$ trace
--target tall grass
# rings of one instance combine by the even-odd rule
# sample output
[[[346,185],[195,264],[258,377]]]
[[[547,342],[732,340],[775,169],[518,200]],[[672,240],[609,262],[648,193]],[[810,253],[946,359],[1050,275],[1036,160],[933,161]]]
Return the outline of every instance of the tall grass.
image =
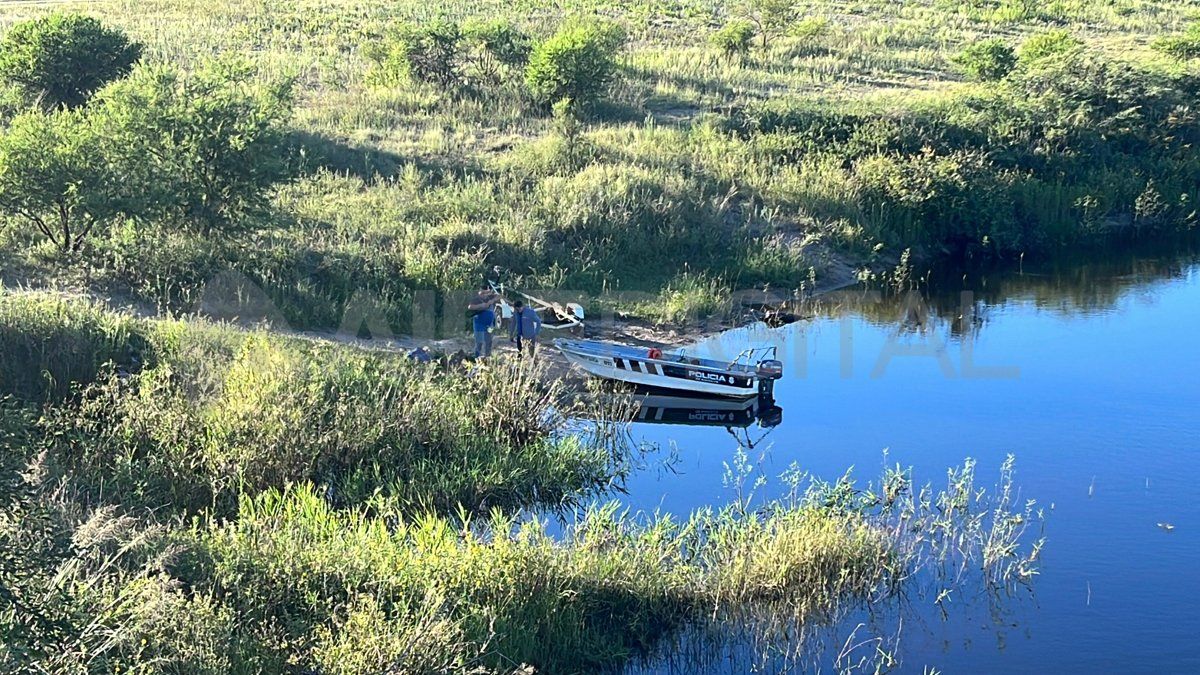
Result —
[[[991,586],[1019,582],[1032,572],[1037,553],[1011,524],[1030,512],[1012,512],[1011,474],[991,499],[982,498],[969,464],[952,475],[948,488],[908,502],[906,473],[889,472],[875,489],[859,490],[849,480],[813,485],[783,500],[750,507],[742,503],[680,519],[630,515],[613,504],[590,509],[554,538],[542,523],[502,516],[454,519],[387,510],[337,509],[319,489],[308,483],[243,499],[234,518],[203,517],[181,526],[163,527],[134,520],[110,508],[79,512],[79,503],[47,495],[48,486],[26,477],[19,507],[26,522],[43,521],[39,536],[15,538],[17,523],[0,520],[0,544],[22,544],[29,564],[24,570],[0,569],[6,587],[38,609],[27,621],[66,619],[60,631],[11,632],[3,663],[116,670],[137,664],[191,672],[281,672],[294,668],[336,672],[518,672],[526,665],[551,674],[616,668],[651,652],[663,638],[697,626],[755,631],[777,649],[797,637],[797,628],[836,619],[857,606],[903,598],[924,565],[951,567],[939,584],[967,584],[957,561],[963,560]],[[728,632],[710,631],[714,649]]]
[[[465,366],[413,363],[402,357],[213,326],[125,318],[86,303],[25,294],[0,296],[7,358],[4,363],[4,392],[39,403],[51,390],[63,393],[38,421],[39,447],[62,469],[78,476],[77,487],[108,500],[182,513],[235,511],[240,496],[307,480],[323,483],[340,504],[384,500],[398,508],[469,511],[508,510],[532,504],[566,505],[621,478],[626,469],[619,453],[562,432],[571,409],[559,404],[561,384],[549,384],[534,367],[507,360],[468,372]],[[42,369],[54,372],[53,389],[37,378]],[[139,367],[119,371],[114,357]]]
[[[69,395],[74,384],[95,381],[105,368],[138,368],[148,356],[146,336],[136,320],[109,312],[87,302],[69,302],[55,295],[35,293],[15,293],[0,287],[0,352],[4,355],[0,363],[0,397],[8,395],[33,403],[61,400]]]

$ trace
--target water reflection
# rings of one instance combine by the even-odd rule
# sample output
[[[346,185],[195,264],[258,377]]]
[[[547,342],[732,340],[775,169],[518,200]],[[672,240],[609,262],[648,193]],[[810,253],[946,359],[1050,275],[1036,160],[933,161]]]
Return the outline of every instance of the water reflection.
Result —
[[[892,288],[848,289],[808,300],[796,308],[797,315],[812,318],[842,317],[851,312],[875,324],[906,328],[944,323],[956,334],[966,333],[988,323],[992,309],[1014,304],[1024,304],[1042,311],[1065,316],[1092,316],[1111,312],[1130,293],[1146,294],[1148,288],[1159,284],[1185,280],[1195,272],[1196,254],[1175,255],[1159,257],[1132,254],[1082,263],[1063,262],[1000,268],[936,278],[927,276],[899,290]]]
[[[765,430],[782,424],[783,411],[773,400],[762,397],[746,400],[672,396],[659,394],[634,395],[637,408],[633,421],[638,423],[697,426],[708,426],[744,429],[756,423]]]
[[[835,478],[854,466],[856,475],[872,475],[883,449],[928,479],[971,456],[991,472],[1011,453],[1017,456],[1021,497],[1035,498],[1052,514],[1036,599],[949,592],[937,582],[891,606],[873,604],[837,618],[826,639],[783,647],[727,644],[708,660],[687,658],[696,636],[682,637],[636,673],[717,672],[843,671],[859,661],[842,653],[861,654],[879,645],[899,659],[901,672],[920,672],[926,664],[945,672],[1200,672],[1200,652],[1194,641],[1200,622],[1190,600],[1200,595],[1200,541],[1194,477],[1200,470],[1200,351],[1194,347],[1200,324],[1200,268],[1196,256],[1150,258],[1131,256],[1098,264],[1022,269],[923,282],[917,293],[853,290],[811,301],[798,313],[808,318],[777,330],[756,326],[720,334],[696,348],[714,359],[739,352],[746,344],[776,344],[787,371],[775,394],[789,414],[753,454],[759,473],[771,479],[760,491],[762,500],[779,497],[778,477],[794,465],[810,475]],[[711,428],[637,423],[631,433],[639,443],[671,449],[672,471],[631,474],[623,500],[631,509],[686,514],[735,500],[723,479],[724,470],[746,446]],[[772,662],[759,660],[766,651],[780,657]]]

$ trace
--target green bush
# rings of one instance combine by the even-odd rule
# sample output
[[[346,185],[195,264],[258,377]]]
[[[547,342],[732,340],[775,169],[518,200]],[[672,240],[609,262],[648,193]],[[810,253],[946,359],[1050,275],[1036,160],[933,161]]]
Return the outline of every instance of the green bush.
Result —
[[[568,25],[536,47],[531,56],[524,76],[531,95],[538,104],[548,107],[561,100],[568,99],[577,107],[584,109],[593,107],[607,91],[617,72],[616,57],[624,42],[624,35],[620,28],[610,23],[591,22]]]
[[[95,19],[80,14],[55,14],[16,24],[0,43],[0,77],[23,87],[30,95],[40,97],[45,105],[75,107],[84,104],[94,92],[110,81],[128,74],[142,54],[142,46],[130,41],[123,33],[103,26]]]
[[[381,43],[374,44],[367,49],[366,56],[375,64],[370,77],[377,83],[392,86],[404,81],[431,83],[455,95],[475,93],[481,88],[492,87],[505,83],[511,75],[524,69],[531,50],[531,38],[511,23],[501,20],[484,21],[476,20],[460,25],[443,19],[419,26],[407,25]]]
[[[980,253],[1012,254],[1021,252],[1028,243],[1022,237],[1007,192],[1007,177],[993,166],[983,153],[963,151],[942,155],[926,151],[916,155],[904,157],[878,156],[862,160],[856,166],[856,176],[864,201],[864,210],[874,214],[883,238],[891,238],[894,245],[918,245],[927,247],[934,253],[958,256]]]
[[[291,176],[294,168],[288,159],[288,121],[292,115],[292,81],[259,81],[255,68],[234,62],[211,62],[190,73],[163,66],[143,67],[97,94],[93,108],[100,131],[110,144],[124,150],[129,177],[141,187],[141,214],[191,223],[205,233],[235,225],[241,220],[262,213],[268,206],[270,189]]]
[[[501,20],[467,22],[463,27],[463,37],[468,49],[468,59],[472,65],[478,79],[494,82],[501,80],[504,71],[521,71],[527,63],[532,47],[530,37],[509,22]]]
[[[1049,59],[1036,69],[1020,71],[1008,84],[1004,114],[1007,119],[995,122],[1014,128],[1022,128],[1033,134],[1017,138],[1035,151],[1067,158],[1079,158],[1082,164],[1068,168],[1086,171],[1086,167],[1115,162],[1144,161],[1152,154],[1175,156],[1197,137],[1197,131],[1184,112],[1189,105],[1189,98],[1179,85],[1161,74],[1119,61],[1112,61],[1096,55],[1081,54],[1069,59]]]
[[[743,57],[749,53],[755,33],[754,26],[749,21],[741,20],[735,20],[729,22],[722,28],[711,35],[710,39],[713,45],[719,49],[728,58]]]
[[[1035,34],[1028,39],[1020,46],[1018,59],[1021,64],[1028,65],[1043,59],[1069,53],[1083,46],[1083,42],[1065,30],[1051,30]]]
[[[1014,50],[1001,37],[979,41],[968,46],[954,57],[954,61],[972,78],[983,81],[993,81],[1002,79],[1012,72],[1017,63],[1017,58]]]
[[[271,188],[292,175],[286,124],[292,105],[290,82],[255,83],[253,68],[217,62],[186,75],[172,68],[147,66],[97,92],[89,106],[76,109],[28,112],[17,116],[0,137],[0,207],[50,240],[61,253],[78,253],[91,235],[124,219],[192,224],[206,234],[217,228],[226,228],[265,212]]]
[[[124,169],[127,165],[119,158],[125,156],[125,148],[100,131],[89,113],[62,109],[47,112],[31,111],[17,116],[0,136],[0,207],[43,235],[63,254],[79,252],[94,231],[116,221],[134,209],[131,197],[139,188]]]
[[[828,20],[822,17],[811,17],[796,23],[789,28],[788,34],[793,37],[806,41],[812,41],[823,36],[829,31],[830,23]]]
[[[435,84],[446,89],[453,89],[462,84],[463,32],[458,24],[444,20],[436,20],[422,25],[405,25],[383,45],[375,45],[365,53],[376,64],[375,79],[384,84],[394,84],[405,79]]]

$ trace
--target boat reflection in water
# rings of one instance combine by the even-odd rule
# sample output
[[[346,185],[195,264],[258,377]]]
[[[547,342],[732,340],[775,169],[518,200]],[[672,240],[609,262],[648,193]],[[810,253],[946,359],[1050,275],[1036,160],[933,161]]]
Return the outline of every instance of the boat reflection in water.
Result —
[[[782,422],[782,409],[767,397],[740,400],[674,396],[658,394],[635,395],[638,408],[633,420],[640,423],[722,427],[729,428],[747,428],[756,423],[763,428],[773,428]]]

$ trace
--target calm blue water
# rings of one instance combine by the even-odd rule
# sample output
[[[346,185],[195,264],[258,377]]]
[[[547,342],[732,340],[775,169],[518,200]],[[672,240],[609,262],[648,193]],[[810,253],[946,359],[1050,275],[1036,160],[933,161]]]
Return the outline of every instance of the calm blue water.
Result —
[[[990,485],[1006,455],[1014,453],[1022,496],[1036,499],[1047,510],[1047,542],[1032,596],[1013,598],[1001,609],[962,600],[944,620],[928,600],[915,599],[899,635],[900,672],[921,672],[926,665],[945,672],[1029,673],[1200,673],[1200,411],[1200,263],[1189,261],[1130,260],[1102,267],[974,280],[977,319],[964,334],[955,292],[929,299],[936,308],[922,330],[896,300],[839,309],[781,329],[746,328],[704,342],[702,351],[727,358],[749,344],[776,344],[788,371],[776,390],[784,419],[749,453],[767,476],[776,476],[794,462],[814,475],[834,480],[852,466],[863,481],[878,477],[887,448],[890,462],[913,466],[917,482],[943,482],[946,468],[976,458],[982,485]],[[650,467],[629,478],[627,503],[636,509],[681,513],[734,499],[721,476],[740,444],[722,428],[635,424],[633,435],[664,448],[652,457],[674,457],[670,471]],[[928,350],[924,356],[898,354],[903,345]],[[761,496],[785,489],[779,480],[772,480]],[[752,441],[765,432],[751,427]]]

